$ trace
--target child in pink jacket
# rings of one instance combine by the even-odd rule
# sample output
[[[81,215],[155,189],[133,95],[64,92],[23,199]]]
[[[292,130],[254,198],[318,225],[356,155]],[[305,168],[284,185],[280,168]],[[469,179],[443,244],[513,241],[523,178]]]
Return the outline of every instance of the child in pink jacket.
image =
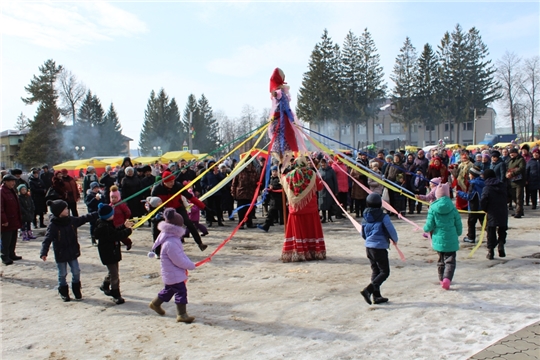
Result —
[[[185,282],[187,281],[187,270],[191,270],[195,269],[195,265],[187,256],[184,252],[181,239],[185,231],[183,227],[184,222],[182,216],[176,212],[174,208],[168,208],[163,211],[164,220],[157,225],[161,232],[153,246],[153,249],[161,245],[160,258],[162,279],[165,286],[151,302],[149,307],[160,315],[165,315],[165,310],[160,306],[164,302],[169,302],[174,295],[177,311],[176,322],[190,323],[194,321],[194,317],[188,315],[186,310],[187,300],[187,290]]]

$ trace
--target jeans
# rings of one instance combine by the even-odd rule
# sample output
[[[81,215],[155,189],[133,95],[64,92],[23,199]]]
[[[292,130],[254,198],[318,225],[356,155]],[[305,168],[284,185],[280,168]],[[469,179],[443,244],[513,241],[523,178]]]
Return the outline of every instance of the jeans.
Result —
[[[68,263],[71,270],[72,276],[72,283],[80,283],[80,269],[79,264],[77,259],[66,262],[57,263],[58,273],[58,280],[59,286],[67,286],[67,280],[66,282],[67,273],[67,269]]]

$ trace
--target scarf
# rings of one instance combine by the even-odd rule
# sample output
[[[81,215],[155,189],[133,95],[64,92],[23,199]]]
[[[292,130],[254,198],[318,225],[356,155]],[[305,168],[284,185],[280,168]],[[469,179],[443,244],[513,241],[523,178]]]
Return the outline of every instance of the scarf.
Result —
[[[314,171],[305,167],[298,167],[285,175],[284,180],[283,188],[289,201],[289,205],[297,211],[307,205],[316,191],[313,191],[316,181],[316,177]]]

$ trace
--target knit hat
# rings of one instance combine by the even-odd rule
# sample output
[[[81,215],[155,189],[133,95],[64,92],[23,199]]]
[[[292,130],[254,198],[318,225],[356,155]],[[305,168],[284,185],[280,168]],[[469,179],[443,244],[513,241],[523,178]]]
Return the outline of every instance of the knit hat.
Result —
[[[500,158],[501,154],[499,151],[495,150],[494,149],[491,153],[491,156],[494,157]]]
[[[510,149],[509,153],[519,153],[519,151],[515,148],[511,148],[513,149]]]
[[[495,178],[496,176],[494,170],[490,169],[486,169],[483,174],[484,178],[484,179]]]
[[[110,187],[110,191],[109,195],[110,197],[115,196],[120,200],[121,198],[121,193],[119,191],[117,186],[115,185],[114,185]]]
[[[20,169],[11,169],[10,172],[13,175],[22,175],[22,170]]]
[[[93,189],[97,187],[99,188],[99,183],[97,182],[91,182],[90,185],[90,189]]]
[[[373,192],[367,196],[366,200],[366,204],[368,207],[375,208],[381,208],[382,204],[382,199],[380,195],[377,193]]]
[[[98,206],[98,214],[101,220],[106,220],[110,218],[114,215],[114,208],[108,204],[100,203]]]
[[[275,166],[271,166],[271,171],[277,171],[278,169],[278,167],[274,165]]]
[[[537,147],[535,147],[532,152],[533,154],[536,153],[540,153],[540,149]]]
[[[68,175],[68,170],[66,169],[62,169],[59,171],[63,174],[61,175]]]
[[[61,200],[50,200],[46,203],[50,208],[51,213],[56,217],[58,217],[68,206],[68,205],[65,201]]]
[[[483,159],[486,158],[490,159],[488,158],[490,158],[490,154],[482,154]]]
[[[174,176],[172,176],[172,172],[165,170],[162,174],[162,181],[165,182],[169,182],[175,180]]]
[[[439,184],[436,189],[435,191],[435,195],[437,199],[438,199],[444,196],[449,197],[450,197],[450,191],[449,187],[447,183],[443,184]]]
[[[437,178],[432,178],[430,181],[430,182],[435,184],[438,185],[440,184],[442,179],[439,177],[435,177]]]
[[[158,206],[162,204],[162,202],[161,198],[158,197],[154,197],[150,196],[146,198],[146,202],[153,208],[157,208]]]
[[[176,212],[177,211],[173,208],[167,208],[163,213],[164,218],[166,222],[180,227],[184,225],[184,221],[182,216]]]
[[[27,190],[27,186],[24,184],[20,184],[17,188],[17,190],[19,193],[22,188],[26,188]]]
[[[482,170],[477,166],[476,165],[472,167],[471,167],[469,171],[469,173],[476,177],[480,176],[482,174]]]
[[[11,181],[15,181],[19,180],[13,175],[11,174],[7,174],[3,176],[2,181],[2,182]]]
[[[95,169],[96,168],[92,166],[88,166],[87,168],[87,172],[94,171]]]

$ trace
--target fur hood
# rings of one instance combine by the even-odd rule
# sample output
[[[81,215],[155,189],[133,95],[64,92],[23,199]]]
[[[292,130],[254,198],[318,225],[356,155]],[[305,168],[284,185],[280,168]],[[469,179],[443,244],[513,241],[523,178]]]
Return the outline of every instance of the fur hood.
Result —
[[[158,224],[158,228],[161,232],[153,246],[152,249],[153,250],[158,246],[162,245],[165,242],[171,237],[179,239],[185,234],[185,228],[181,227],[163,221]]]

